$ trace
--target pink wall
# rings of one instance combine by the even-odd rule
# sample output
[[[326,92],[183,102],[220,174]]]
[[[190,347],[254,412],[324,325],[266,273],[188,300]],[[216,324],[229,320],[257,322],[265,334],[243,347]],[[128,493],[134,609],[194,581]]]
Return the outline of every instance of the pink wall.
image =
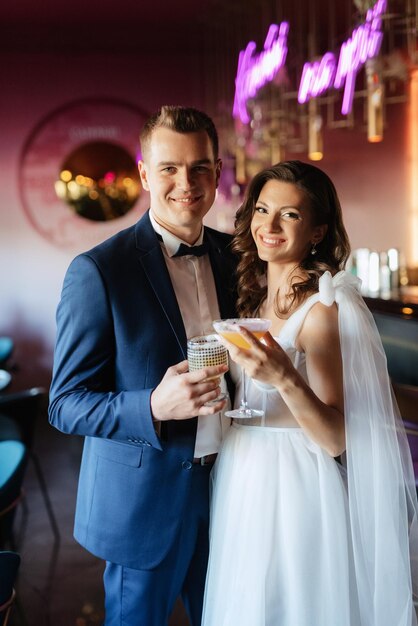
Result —
[[[409,244],[408,237],[408,209],[410,202],[408,195],[407,166],[408,166],[406,145],[407,129],[406,103],[387,105],[387,117],[383,143],[373,143],[367,142],[367,128],[361,128],[361,116],[355,130],[342,129],[327,131],[324,141],[324,159],[318,164],[330,175],[336,186],[339,193],[346,225],[353,248],[364,247],[379,250],[395,247],[407,252]]]
[[[82,240],[68,249],[61,249],[45,239],[33,228],[23,209],[19,194],[19,161],[23,146],[37,124],[54,110],[76,99],[102,96],[127,101],[147,112],[152,111],[164,103],[203,105],[200,100],[201,89],[194,59],[189,55],[177,55],[176,64],[168,63],[166,58],[154,54],[150,56],[89,54],[83,55],[57,55],[41,54],[3,54],[0,70],[2,93],[0,104],[0,265],[0,335],[12,335],[16,345],[14,359],[21,369],[15,381],[17,386],[49,384],[55,329],[55,312],[65,271],[73,256],[89,246]],[[127,224],[120,225],[118,219],[113,226],[115,232]],[[142,201],[142,210],[147,203],[145,196]],[[104,239],[111,233],[107,230]],[[139,129],[134,129],[135,137]]]
[[[16,342],[15,360],[22,369],[17,384],[49,384],[55,329],[55,311],[65,270],[75,254],[88,247],[82,239],[65,250],[47,241],[32,227],[23,210],[18,187],[19,160],[23,145],[37,124],[54,110],[76,99],[102,96],[127,101],[146,111],[152,111],[164,103],[190,104],[205,107],[201,99],[203,91],[196,58],[191,55],[177,55],[175,65],[162,56],[86,54],[73,55],[31,54],[4,54],[0,70],[2,89],[0,105],[1,140],[0,145],[0,262],[2,269],[0,280],[0,334],[10,334]],[[359,130],[334,130],[325,133],[325,158],[319,165],[330,174],[340,193],[347,227],[354,248],[365,246],[380,250],[394,246],[406,250],[408,244],[406,128],[406,105],[392,105],[388,110],[388,123],[383,144],[367,144],[366,133]],[[211,225],[230,224],[234,206],[229,206],[226,216],[219,217],[223,207],[218,207],[208,221]],[[133,220],[147,204],[144,196]],[[115,221],[115,231],[127,224]],[[290,155],[306,161],[306,154]]]

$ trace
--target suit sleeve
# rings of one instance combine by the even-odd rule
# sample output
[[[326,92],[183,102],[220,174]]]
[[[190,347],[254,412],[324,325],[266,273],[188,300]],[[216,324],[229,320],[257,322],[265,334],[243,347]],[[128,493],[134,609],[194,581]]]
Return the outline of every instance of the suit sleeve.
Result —
[[[123,390],[115,391],[114,375],[115,359],[115,342],[112,309],[105,283],[95,262],[87,255],[80,255],[71,263],[65,278],[60,302],[57,311],[57,337],[55,350],[53,378],[50,391],[49,419],[51,424],[64,433],[105,438],[126,443],[146,444],[162,449],[153,426],[150,404],[150,397],[153,389]]]

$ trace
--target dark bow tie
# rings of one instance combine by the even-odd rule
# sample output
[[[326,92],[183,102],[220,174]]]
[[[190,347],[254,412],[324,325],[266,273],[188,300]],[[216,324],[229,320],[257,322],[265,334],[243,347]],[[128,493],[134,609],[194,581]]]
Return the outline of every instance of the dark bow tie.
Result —
[[[206,243],[202,243],[201,245],[193,246],[188,246],[182,243],[181,243],[179,248],[173,256],[175,257],[186,256],[184,255],[202,256],[208,252],[208,247]]]
[[[209,249],[207,243],[202,243],[201,245],[193,246],[188,246],[182,243],[181,243],[177,251],[172,257],[179,257],[187,255],[199,256],[203,256],[204,254],[208,253]],[[162,236],[157,233],[157,237],[162,243],[163,239]]]

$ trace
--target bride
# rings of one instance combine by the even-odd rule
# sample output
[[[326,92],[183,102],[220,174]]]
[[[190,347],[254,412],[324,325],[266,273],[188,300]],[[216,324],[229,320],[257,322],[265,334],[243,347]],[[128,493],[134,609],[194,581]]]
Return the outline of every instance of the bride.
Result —
[[[233,421],[214,469],[211,523],[211,543],[202,626],[412,626],[417,624],[413,602],[417,547],[417,504],[411,460],[404,431],[392,398],[383,348],[372,317],[360,295],[358,279],[343,270],[350,248],[336,191],[329,177],[315,166],[289,160],[258,173],[249,186],[245,200],[237,215],[234,248],[240,254],[238,307],[242,317],[260,316],[272,320],[271,332],[260,341],[242,327],[241,332],[252,349],[240,349],[225,340],[233,361],[247,373],[247,394],[250,406],[264,408],[265,418]],[[238,399],[241,395],[239,371],[235,371]]]

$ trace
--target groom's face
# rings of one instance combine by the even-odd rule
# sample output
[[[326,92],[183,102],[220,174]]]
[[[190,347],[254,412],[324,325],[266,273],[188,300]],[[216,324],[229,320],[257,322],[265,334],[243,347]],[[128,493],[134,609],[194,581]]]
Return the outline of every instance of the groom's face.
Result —
[[[150,207],[153,215],[158,223],[180,238],[190,243],[194,243],[200,233],[203,219],[213,204],[221,170],[221,161],[215,158],[208,134],[204,131],[181,133],[160,126],[153,132],[146,149],[143,160],[139,164],[139,170],[143,187],[150,192]]]

